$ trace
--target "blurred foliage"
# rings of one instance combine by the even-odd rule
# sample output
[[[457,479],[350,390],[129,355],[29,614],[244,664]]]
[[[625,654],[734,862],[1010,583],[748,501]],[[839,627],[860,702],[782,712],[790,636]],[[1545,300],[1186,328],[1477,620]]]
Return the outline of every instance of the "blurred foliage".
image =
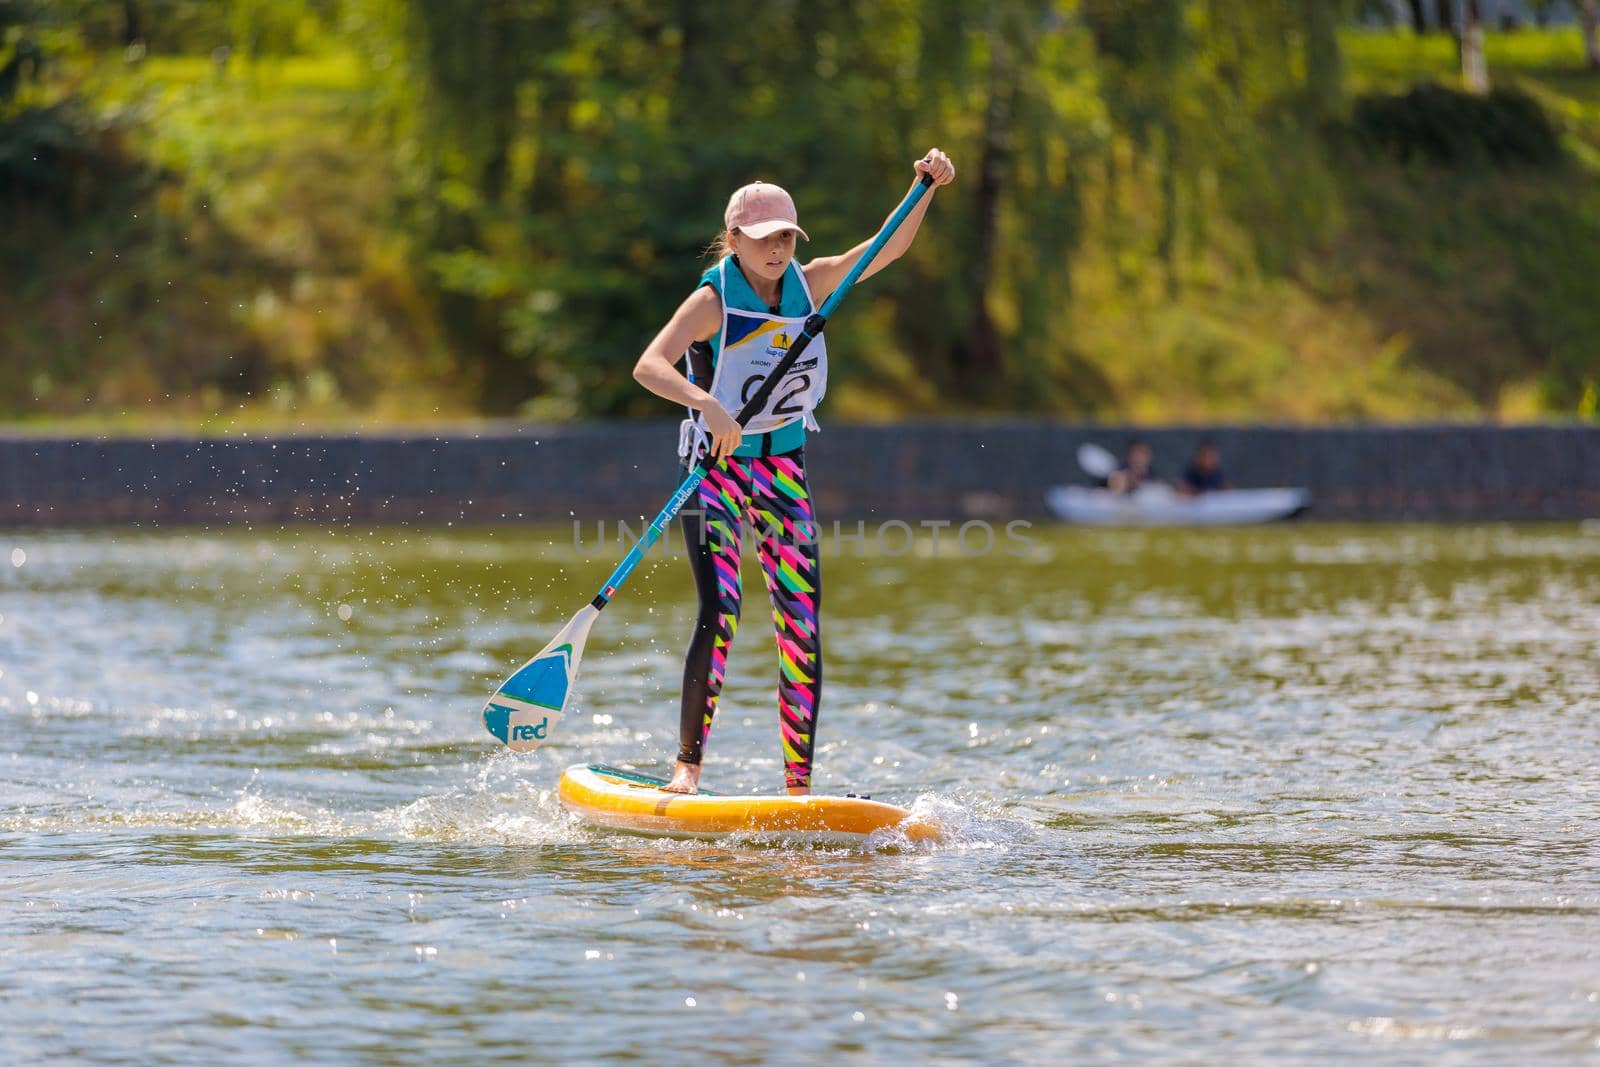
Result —
[[[86,134],[83,112],[72,97],[52,92],[47,76],[60,35],[35,24],[39,8],[23,0],[0,0],[0,198],[12,202],[24,201],[66,214],[86,191],[81,177],[86,164],[95,154],[95,146]]]
[[[912,179],[911,161],[935,144],[961,167],[906,259],[861,289],[831,334],[833,414],[870,419],[917,412],[1000,410],[1143,419],[1356,419],[1579,412],[1600,376],[1593,281],[1600,182],[1600,83],[1581,72],[1581,42],[1572,30],[1490,35],[1494,96],[1462,98],[1448,36],[1355,30],[1371,6],[1339,0],[902,0],[734,5],[692,0],[0,0],[0,220],[11,224],[0,254],[0,370],[31,388],[9,391],[0,409],[16,418],[83,412],[244,413],[270,420],[417,419],[474,413],[562,417],[666,411],[631,380],[632,361],[704,269],[727,191],[758,177],[788,186],[814,242],[801,255],[836,252],[870,235]]]
[[[1453,167],[1557,166],[1565,160],[1558,131],[1542,109],[1529,95],[1514,89],[1495,89],[1483,97],[1431,83],[1420,85],[1403,95],[1377,94],[1361,96],[1355,100],[1352,124],[1357,137],[1367,146],[1406,164],[1417,159]]]

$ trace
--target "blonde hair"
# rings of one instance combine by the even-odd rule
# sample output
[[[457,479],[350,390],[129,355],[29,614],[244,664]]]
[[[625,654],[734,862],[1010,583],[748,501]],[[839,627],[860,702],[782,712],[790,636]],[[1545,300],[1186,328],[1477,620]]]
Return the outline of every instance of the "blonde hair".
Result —
[[[733,255],[735,251],[732,240],[733,229],[724,228],[707,248],[704,254],[718,261],[728,256]]]

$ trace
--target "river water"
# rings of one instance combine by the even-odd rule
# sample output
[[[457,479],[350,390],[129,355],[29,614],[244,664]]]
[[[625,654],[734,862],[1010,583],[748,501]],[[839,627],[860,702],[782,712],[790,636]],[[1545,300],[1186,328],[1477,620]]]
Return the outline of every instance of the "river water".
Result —
[[[497,751],[477,721],[485,694],[591,596],[618,553],[595,528],[0,534],[0,1062],[171,1063],[815,1062],[1338,1061],[1450,1064],[1589,1059],[1600,1043],[1600,529],[1589,527],[1291,527],[1215,532],[1026,531],[982,554],[930,529],[825,545],[827,673],[816,786],[862,792],[938,815],[955,832],[947,845],[817,849],[771,841],[671,842],[593,830],[563,813],[552,792],[563,765],[589,760],[665,769],[675,745],[676,697],[691,591],[685,563],[664,554],[642,565],[590,638],[576,710],[537,754]],[[772,692],[776,671],[759,577],[747,567],[748,604],[704,778],[717,791],[775,791],[781,780]]]

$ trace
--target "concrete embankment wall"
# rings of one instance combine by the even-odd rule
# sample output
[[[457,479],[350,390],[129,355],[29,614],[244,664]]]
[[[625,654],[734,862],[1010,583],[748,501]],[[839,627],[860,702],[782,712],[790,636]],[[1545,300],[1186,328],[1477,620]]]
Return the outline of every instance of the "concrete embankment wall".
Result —
[[[676,424],[661,420],[552,426],[511,425],[473,431],[334,436],[99,438],[0,435],[0,527],[54,527],[352,521],[421,523],[628,519],[655,514],[675,485]],[[1315,496],[1310,517],[1343,520],[1569,519],[1600,516],[1600,426],[1404,426],[1345,428],[1208,427],[1139,430],[1030,420],[861,426],[828,425],[807,447],[812,487],[823,519],[1042,518],[1044,490],[1063,483],[1088,484],[1073,456],[1089,440],[1118,452],[1136,435],[1152,443],[1159,472],[1174,477],[1200,439],[1219,444],[1230,480],[1237,487],[1302,486]]]

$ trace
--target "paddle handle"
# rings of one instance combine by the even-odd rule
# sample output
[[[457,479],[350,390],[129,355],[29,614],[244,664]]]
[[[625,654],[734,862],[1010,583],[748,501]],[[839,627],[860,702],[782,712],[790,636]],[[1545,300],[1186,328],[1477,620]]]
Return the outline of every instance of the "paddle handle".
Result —
[[[821,308],[807,318],[802,332],[755,393],[739,412],[736,420],[742,428],[763,409],[780,381],[818,334],[822,333],[828,319],[877,255],[933,184],[931,175],[923,174]],[[709,451],[697,461],[666,504],[646,528],[641,537],[614,570],[591,602],[596,609],[603,609],[662,535],[673,518],[695,492],[713,464]]]

